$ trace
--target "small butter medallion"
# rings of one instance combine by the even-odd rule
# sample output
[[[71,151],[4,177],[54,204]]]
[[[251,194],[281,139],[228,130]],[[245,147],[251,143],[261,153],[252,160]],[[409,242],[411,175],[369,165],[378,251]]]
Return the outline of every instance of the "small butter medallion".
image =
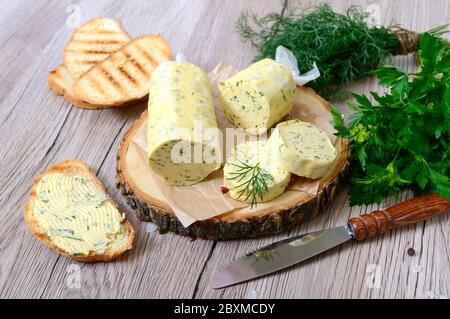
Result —
[[[255,207],[257,203],[270,201],[280,195],[284,192],[291,178],[291,174],[277,166],[275,162],[271,160],[266,147],[266,143],[262,141],[248,141],[239,144],[231,151],[224,167],[224,184],[227,188],[231,197],[239,201],[251,203],[251,208]]]
[[[307,178],[316,179],[326,175],[329,167],[334,161],[337,156],[337,152],[325,131],[311,123],[305,122],[296,119],[279,123],[276,127],[268,141],[268,148],[274,161],[277,161],[279,166],[283,169],[293,174]]]

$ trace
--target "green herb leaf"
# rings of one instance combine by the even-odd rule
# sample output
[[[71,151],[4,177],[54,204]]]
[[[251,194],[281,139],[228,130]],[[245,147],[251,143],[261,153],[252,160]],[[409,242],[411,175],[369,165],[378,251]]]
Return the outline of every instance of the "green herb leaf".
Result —
[[[395,94],[402,97],[407,90],[408,88],[408,75],[404,72],[399,70],[392,66],[383,65],[379,68],[373,72],[379,79],[379,83],[386,86],[390,87],[393,94]]]
[[[445,50],[445,46],[442,45],[442,40],[427,33],[424,33],[419,43],[420,47],[418,51],[420,61],[422,69],[422,72],[430,73],[434,70],[436,66],[440,61]]]
[[[382,66],[374,72],[383,84],[391,88],[391,92],[382,96],[374,92],[371,93],[378,105],[372,105],[367,97],[354,95],[356,102],[349,105],[354,111],[347,126],[341,120],[337,108],[333,109],[333,124],[339,135],[350,138],[351,164],[351,174],[350,201],[351,205],[381,202],[386,195],[396,196],[402,188],[409,187],[420,193],[436,193],[450,198],[450,76],[448,70],[448,61],[450,54],[450,43],[424,33],[419,49],[421,66],[420,71],[414,74],[408,74],[390,66]]]
[[[346,135],[347,131],[346,126],[345,126],[343,117],[339,110],[333,105],[331,105],[331,112],[333,120],[332,119],[332,124],[339,133],[340,131],[341,135],[339,136],[342,136],[342,133],[345,133]]]
[[[236,180],[239,184],[235,187],[238,191],[238,195],[237,200],[244,196],[244,201],[247,201],[250,197],[251,201],[251,207],[256,206],[258,201],[258,198],[263,201],[264,196],[269,190],[268,186],[269,182],[273,182],[274,180],[271,174],[266,170],[260,167],[258,163],[254,165],[250,165],[246,163],[242,162],[239,164],[233,164],[237,169],[233,172],[229,173],[232,177],[226,178],[229,180]]]
[[[337,97],[340,87],[352,80],[360,78],[368,74],[387,59],[402,52],[399,39],[390,27],[377,26],[373,27],[369,22],[370,14],[355,6],[351,6],[343,13],[335,12],[328,4],[323,4],[302,10],[288,10],[286,0],[282,14],[273,12],[261,17],[253,13],[245,11],[239,17],[236,22],[236,27],[243,40],[251,43],[258,51],[255,61],[265,58],[274,58],[277,46],[282,45],[292,51],[297,59],[300,72],[308,72],[316,62],[322,76],[307,84],[324,97]],[[393,89],[401,96],[406,88],[407,79],[399,79]],[[435,57],[430,53],[437,52],[432,48],[423,50],[422,54],[427,61],[436,61]],[[447,24],[429,31],[433,34],[440,35],[446,32]],[[426,38],[427,43],[434,44],[432,39]]]

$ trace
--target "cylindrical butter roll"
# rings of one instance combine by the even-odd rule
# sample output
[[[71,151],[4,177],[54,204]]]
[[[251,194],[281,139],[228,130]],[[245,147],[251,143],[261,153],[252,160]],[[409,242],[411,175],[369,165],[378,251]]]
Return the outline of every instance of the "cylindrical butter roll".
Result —
[[[282,168],[296,175],[314,179],[319,178],[325,175],[329,166],[333,163],[337,155],[336,150],[329,139],[327,135],[323,130],[311,123],[301,121],[297,119],[284,122],[278,124],[267,142],[268,148],[272,159]]]
[[[168,183],[174,185],[189,185],[197,183],[204,179],[212,172],[220,168],[220,144],[215,113],[212,99],[210,82],[207,74],[198,67],[187,63],[179,63],[171,61],[162,64],[153,72],[151,80],[148,107],[148,131],[147,135],[149,164],[151,169]]]
[[[219,84],[219,88],[221,95],[221,102],[226,116],[234,125],[252,134],[262,134],[289,113],[293,105],[296,88],[291,72],[287,67],[272,60],[266,58],[255,63],[246,69],[238,73],[227,80]]]

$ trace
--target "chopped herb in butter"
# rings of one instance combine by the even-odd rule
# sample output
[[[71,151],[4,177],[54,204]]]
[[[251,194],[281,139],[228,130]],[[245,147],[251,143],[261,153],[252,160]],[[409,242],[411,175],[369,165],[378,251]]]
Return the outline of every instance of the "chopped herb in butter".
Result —
[[[187,63],[167,62],[162,64],[153,72],[150,87],[151,94],[148,105],[148,130],[147,134],[149,165],[153,172],[162,177],[166,183],[177,185],[188,185],[198,183],[220,167],[220,161],[209,161],[205,163],[204,155],[210,150],[213,157],[215,153],[214,150],[220,150],[219,138],[211,142],[203,140],[204,135],[199,137],[195,132],[196,125],[201,125],[203,130],[217,127],[216,118],[212,98],[210,84],[207,74],[198,67]],[[172,150],[178,155],[178,160],[173,157]],[[200,158],[196,158],[196,151],[200,152]]]
[[[289,113],[293,105],[296,88],[291,72],[284,66],[270,59],[263,59],[225,81],[220,84],[219,88],[221,95],[221,102],[225,114],[230,122],[252,134],[258,134],[263,133]]]
[[[34,207],[33,214],[41,231],[47,234],[53,244],[70,255],[87,255],[91,252],[104,253],[115,238],[124,232],[122,222],[124,217],[113,204],[107,201],[108,196],[100,190],[92,180],[84,176],[59,172],[45,175],[38,184],[36,188],[37,195],[33,202]]]
[[[315,179],[324,176],[338,154],[325,132],[313,124],[296,119],[280,123],[276,127],[268,141],[268,145],[274,160],[284,169],[296,175]]]

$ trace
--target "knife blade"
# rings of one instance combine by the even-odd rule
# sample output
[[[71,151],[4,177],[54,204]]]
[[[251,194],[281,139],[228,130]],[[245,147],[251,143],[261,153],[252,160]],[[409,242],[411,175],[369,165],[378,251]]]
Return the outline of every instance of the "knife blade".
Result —
[[[279,241],[255,250],[242,256],[226,266],[214,275],[211,284],[212,289],[217,289],[243,282],[275,272],[303,261],[352,239],[360,241],[386,232],[387,230],[412,224],[425,220],[443,213],[450,209],[450,200],[438,195],[431,194],[411,199],[384,210],[379,210],[350,219],[346,225],[331,229],[318,231],[296,236]]]

